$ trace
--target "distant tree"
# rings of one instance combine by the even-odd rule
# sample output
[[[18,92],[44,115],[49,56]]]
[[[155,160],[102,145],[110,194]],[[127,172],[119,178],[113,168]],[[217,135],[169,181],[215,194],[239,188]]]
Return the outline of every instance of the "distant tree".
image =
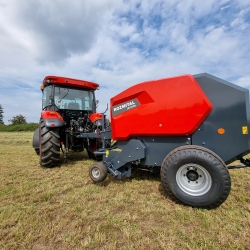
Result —
[[[3,115],[4,112],[1,104],[0,105],[0,124],[4,124],[3,119],[4,116]]]
[[[9,120],[8,120],[12,125],[23,124],[27,124],[26,119],[23,115],[19,114],[20,115],[13,116],[13,118]]]

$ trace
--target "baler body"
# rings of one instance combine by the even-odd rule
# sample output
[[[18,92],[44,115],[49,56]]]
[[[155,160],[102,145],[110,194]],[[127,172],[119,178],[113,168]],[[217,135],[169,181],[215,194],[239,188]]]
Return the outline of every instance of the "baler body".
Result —
[[[117,178],[130,177],[132,169],[139,169],[154,172],[160,171],[161,182],[164,191],[174,200],[193,207],[212,208],[220,206],[228,197],[231,187],[231,179],[228,169],[250,166],[250,159],[244,159],[243,156],[250,152],[248,129],[250,125],[249,96],[248,90],[205,73],[197,75],[186,75],[146,82],[132,86],[111,99],[111,115],[112,137],[115,142],[108,150],[104,145],[97,153],[103,155],[103,161],[91,165],[89,171],[91,179],[95,182],[103,181],[109,173]],[[225,165],[237,159],[241,159],[242,165],[229,167]],[[102,134],[103,141],[111,134],[103,129]],[[104,124],[104,117],[101,122]]]
[[[241,157],[249,152],[250,148],[248,129],[250,124],[249,105],[249,95],[248,90],[208,74],[205,73],[197,75],[187,75],[157,80],[145,82],[132,86],[111,99],[111,112],[112,138],[117,141],[117,146],[123,148],[131,139],[139,140],[145,145],[146,149],[145,157],[141,160],[141,164],[149,166],[161,166],[164,157],[172,150],[183,145],[197,145],[207,148],[211,150],[221,157],[224,162],[229,163],[236,159]]]

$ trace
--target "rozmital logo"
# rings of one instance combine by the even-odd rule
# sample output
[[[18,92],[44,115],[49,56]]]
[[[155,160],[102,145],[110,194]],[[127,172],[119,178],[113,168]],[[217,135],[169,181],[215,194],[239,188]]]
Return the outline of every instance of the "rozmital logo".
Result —
[[[136,105],[134,102],[135,101],[129,101],[131,102],[126,103],[114,108],[114,111],[117,111],[131,106]]]

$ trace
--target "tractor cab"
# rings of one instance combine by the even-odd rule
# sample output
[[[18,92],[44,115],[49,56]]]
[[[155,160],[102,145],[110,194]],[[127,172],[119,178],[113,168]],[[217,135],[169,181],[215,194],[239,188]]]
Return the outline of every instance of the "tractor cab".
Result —
[[[50,110],[58,112],[62,116],[63,120],[67,123],[72,119],[76,119],[85,115],[90,115],[96,112],[96,106],[95,95],[94,91],[99,88],[98,84],[81,80],[74,79],[61,77],[51,76],[46,76],[40,89],[43,91],[42,105],[42,109],[45,111]]]

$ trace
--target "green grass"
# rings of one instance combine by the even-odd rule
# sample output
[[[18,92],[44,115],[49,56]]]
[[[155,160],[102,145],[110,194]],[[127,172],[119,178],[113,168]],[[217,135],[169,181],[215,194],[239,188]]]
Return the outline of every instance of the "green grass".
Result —
[[[70,153],[68,163],[54,169],[42,169],[39,165],[39,158],[31,147],[33,133],[29,132],[12,133],[0,132],[0,249],[120,249],[250,249],[250,169],[244,169],[230,170],[232,181],[232,190],[226,202],[218,208],[213,210],[197,209],[174,203],[163,191],[159,176],[144,172],[134,172],[131,178],[117,180],[110,176],[103,182],[99,184],[93,184],[88,175],[88,169],[93,161],[88,159],[85,153]]]

